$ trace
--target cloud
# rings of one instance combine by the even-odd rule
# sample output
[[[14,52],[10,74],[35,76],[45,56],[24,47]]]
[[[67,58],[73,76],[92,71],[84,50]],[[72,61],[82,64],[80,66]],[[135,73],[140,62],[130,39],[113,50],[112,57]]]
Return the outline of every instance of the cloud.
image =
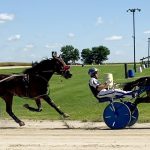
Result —
[[[144,34],[150,34],[150,30],[146,30],[148,31],[144,31]]]
[[[121,56],[119,55],[124,55],[124,53],[125,52],[121,51],[117,50],[119,51],[115,51],[115,55]]]
[[[73,33],[69,33],[68,36],[70,38],[74,38],[75,36],[75,34]]]
[[[26,47],[27,48],[32,49],[30,48],[34,48],[34,45],[32,44],[27,44]]]
[[[32,44],[27,44],[23,50],[26,51],[28,51],[34,48],[35,46]]]
[[[111,41],[120,40],[124,37],[115,35],[113,36],[104,38],[106,39],[104,40]]]
[[[8,39],[8,41],[15,41],[20,40],[21,36],[20,34],[15,34],[17,35],[10,36]]]
[[[49,43],[51,44],[47,44],[46,43],[45,48],[50,49],[59,48],[63,46],[62,44],[58,43]]]
[[[102,17],[98,17],[96,23],[96,25],[99,25],[103,23]]]
[[[34,54],[29,55],[32,57],[30,58],[34,58],[33,59],[38,57]]]
[[[0,23],[4,23],[8,21],[12,21],[14,19],[15,15],[14,14],[0,13]]]

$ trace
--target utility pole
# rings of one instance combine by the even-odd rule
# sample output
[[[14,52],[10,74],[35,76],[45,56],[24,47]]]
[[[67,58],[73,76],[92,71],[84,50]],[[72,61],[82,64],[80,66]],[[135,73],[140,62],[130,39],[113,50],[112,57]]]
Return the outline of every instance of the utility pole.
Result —
[[[148,65],[147,63],[148,67],[150,67],[149,62],[149,55],[150,43],[150,38],[148,38]]]
[[[136,8],[132,9],[128,9],[127,12],[131,12],[133,16],[133,38],[134,52],[134,70],[136,73],[136,61],[135,48],[135,12],[138,11],[140,12],[142,10],[138,8],[134,9]]]

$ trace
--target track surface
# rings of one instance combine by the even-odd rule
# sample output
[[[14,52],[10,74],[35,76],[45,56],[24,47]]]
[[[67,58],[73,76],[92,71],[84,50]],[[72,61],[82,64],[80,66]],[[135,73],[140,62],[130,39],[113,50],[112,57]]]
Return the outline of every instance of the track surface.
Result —
[[[134,127],[121,130],[112,130],[108,129],[104,123],[85,122],[85,123],[77,121],[33,121],[25,120],[26,125],[24,127],[20,127],[15,123],[11,120],[0,120],[0,150],[98,150],[96,149],[105,150],[150,150],[150,123],[142,124],[136,124]]]

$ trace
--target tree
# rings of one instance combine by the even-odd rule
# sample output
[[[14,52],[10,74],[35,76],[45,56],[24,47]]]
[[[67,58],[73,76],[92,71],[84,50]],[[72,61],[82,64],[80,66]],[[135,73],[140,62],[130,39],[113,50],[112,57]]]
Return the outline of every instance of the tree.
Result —
[[[97,64],[102,64],[103,62],[104,61],[108,59],[107,57],[110,53],[109,49],[107,47],[101,46],[97,46],[99,47],[93,47],[92,50],[91,50],[87,48],[88,49],[83,49],[81,53],[82,59],[83,57],[83,62],[87,64],[92,64],[93,62]]]
[[[101,46],[97,47],[93,47],[92,50],[92,54],[94,58],[95,63],[98,64],[102,64],[103,61],[108,60],[107,56],[110,54],[110,51],[107,47]]]
[[[75,61],[78,61],[80,57],[79,56],[79,50],[75,48],[71,45],[67,45],[61,48],[62,56],[62,57],[66,64],[67,62],[67,65],[70,60],[74,65]]]
[[[82,61],[83,59],[84,64],[92,64],[93,62],[93,60],[92,51],[88,48],[84,49],[83,49],[81,53]]]

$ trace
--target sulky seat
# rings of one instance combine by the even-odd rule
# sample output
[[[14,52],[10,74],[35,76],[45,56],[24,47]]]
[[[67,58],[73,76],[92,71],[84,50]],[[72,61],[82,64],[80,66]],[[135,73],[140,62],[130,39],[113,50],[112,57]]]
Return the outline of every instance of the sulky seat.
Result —
[[[111,102],[113,98],[107,97],[108,96],[104,97],[100,97],[102,98],[97,97],[97,91],[96,93],[94,87],[90,86],[90,85],[89,83],[89,87],[91,91],[94,96],[95,98],[96,96],[96,100],[97,99],[99,103],[106,102]]]

